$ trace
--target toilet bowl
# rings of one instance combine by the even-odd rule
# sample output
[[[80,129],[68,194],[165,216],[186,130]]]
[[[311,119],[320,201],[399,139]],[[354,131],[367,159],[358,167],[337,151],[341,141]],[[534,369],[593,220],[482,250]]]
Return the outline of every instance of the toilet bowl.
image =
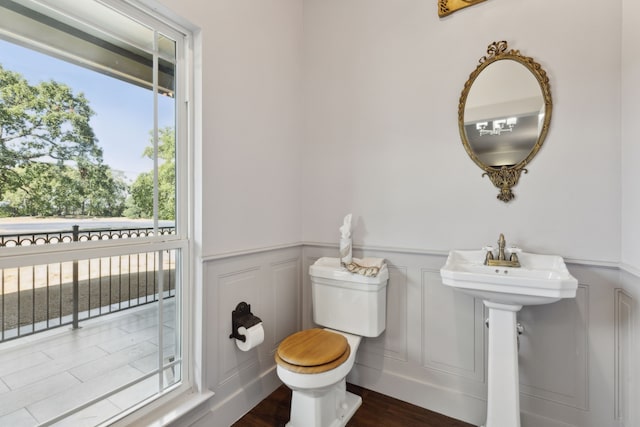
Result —
[[[346,377],[353,367],[362,337],[377,337],[384,331],[386,323],[386,291],[388,272],[385,264],[376,277],[366,277],[346,271],[341,267],[338,258],[321,258],[310,267],[314,321],[317,325],[329,327],[324,329],[316,328],[300,331],[284,339],[276,350],[277,375],[292,391],[291,414],[287,427],[343,427],[362,403],[362,398],[346,391]]]
[[[335,427],[344,426],[363,402],[359,396],[346,391],[346,377],[354,365],[356,352],[361,341],[361,337],[337,331],[325,330],[325,331],[345,338],[348,347],[347,356],[335,363],[330,362],[322,365],[315,365],[303,368],[317,371],[313,373],[296,372],[291,370],[291,366],[281,360],[277,362],[277,374],[283,383],[293,391],[292,398],[290,419],[286,427]],[[275,353],[277,359],[279,351]]]

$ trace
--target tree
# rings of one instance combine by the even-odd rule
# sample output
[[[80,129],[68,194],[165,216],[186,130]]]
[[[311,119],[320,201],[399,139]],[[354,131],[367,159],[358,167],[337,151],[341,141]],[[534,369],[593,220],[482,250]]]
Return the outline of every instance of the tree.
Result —
[[[75,179],[77,183],[83,184],[84,188],[79,192],[85,197],[82,209],[81,215],[98,216],[123,216],[128,187],[122,176],[116,176],[108,166],[101,163],[99,164],[89,164],[79,168],[79,179]]]
[[[159,161],[158,174],[158,218],[165,220],[175,220],[175,134],[172,128],[167,127],[159,129],[158,142],[158,157]],[[127,202],[127,209],[124,214],[130,217],[153,218],[153,197],[154,183],[153,170],[139,175],[130,187],[130,197]],[[146,147],[143,152],[143,157],[153,158],[154,153],[152,137],[151,145]]]
[[[122,215],[126,186],[122,177],[115,176],[108,166],[103,164],[101,148],[90,124],[90,119],[94,114],[82,92],[76,95],[70,87],[62,83],[52,81],[31,85],[18,73],[6,70],[0,64],[0,200],[9,200],[13,215],[53,215],[75,213],[91,215]]]
[[[124,210],[127,188],[122,177],[115,176],[106,165],[88,165],[80,169],[73,167],[48,163],[31,163],[26,166],[14,170],[21,180],[28,183],[17,190],[6,193],[5,198],[9,203],[12,216],[46,216],[77,215],[102,216],[121,216]]]

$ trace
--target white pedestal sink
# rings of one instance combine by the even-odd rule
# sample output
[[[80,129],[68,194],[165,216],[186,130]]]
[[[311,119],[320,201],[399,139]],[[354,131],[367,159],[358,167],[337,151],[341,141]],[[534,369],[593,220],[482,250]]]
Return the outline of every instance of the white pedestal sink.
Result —
[[[576,294],[577,280],[568,271],[562,257],[521,252],[518,255],[521,267],[484,266],[486,252],[481,250],[471,251],[454,251],[450,252],[446,263],[440,270],[443,283],[482,300],[489,311],[488,388],[487,420],[484,427],[520,427],[519,386],[516,314],[523,306],[552,303],[563,298],[574,298]]]

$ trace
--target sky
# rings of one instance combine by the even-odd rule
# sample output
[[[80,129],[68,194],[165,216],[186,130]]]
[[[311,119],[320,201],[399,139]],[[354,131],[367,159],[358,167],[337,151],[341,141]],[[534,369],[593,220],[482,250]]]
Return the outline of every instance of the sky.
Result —
[[[72,88],[75,94],[83,92],[90,106],[95,113],[90,122],[103,152],[104,162],[114,170],[123,172],[131,183],[139,173],[152,170],[153,165],[151,160],[142,156],[143,149],[150,143],[150,132],[153,127],[153,102],[152,91],[134,85],[8,42],[0,39],[0,63],[5,69],[19,73],[32,85],[45,81],[55,80]],[[159,127],[174,126],[174,99],[159,95]]]

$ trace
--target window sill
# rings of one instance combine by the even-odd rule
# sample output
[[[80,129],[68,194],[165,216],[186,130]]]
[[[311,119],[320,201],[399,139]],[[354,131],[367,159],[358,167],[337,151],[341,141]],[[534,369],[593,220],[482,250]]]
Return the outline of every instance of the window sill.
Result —
[[[191,390],[187,390],[182,393],[167,400],[161,398],[111,425],[114,427],[121,427],[135,425],[142,425],[150,427],[160,427],[170,425],[186,416],[193,411],[194,420],[195,421],[199,418],[198,413],[195,409],[204,405],[201,411],[203,416],[208,409],[205,404],[214,396],[214,392],[207,390],[201,393],[195,392]]]

